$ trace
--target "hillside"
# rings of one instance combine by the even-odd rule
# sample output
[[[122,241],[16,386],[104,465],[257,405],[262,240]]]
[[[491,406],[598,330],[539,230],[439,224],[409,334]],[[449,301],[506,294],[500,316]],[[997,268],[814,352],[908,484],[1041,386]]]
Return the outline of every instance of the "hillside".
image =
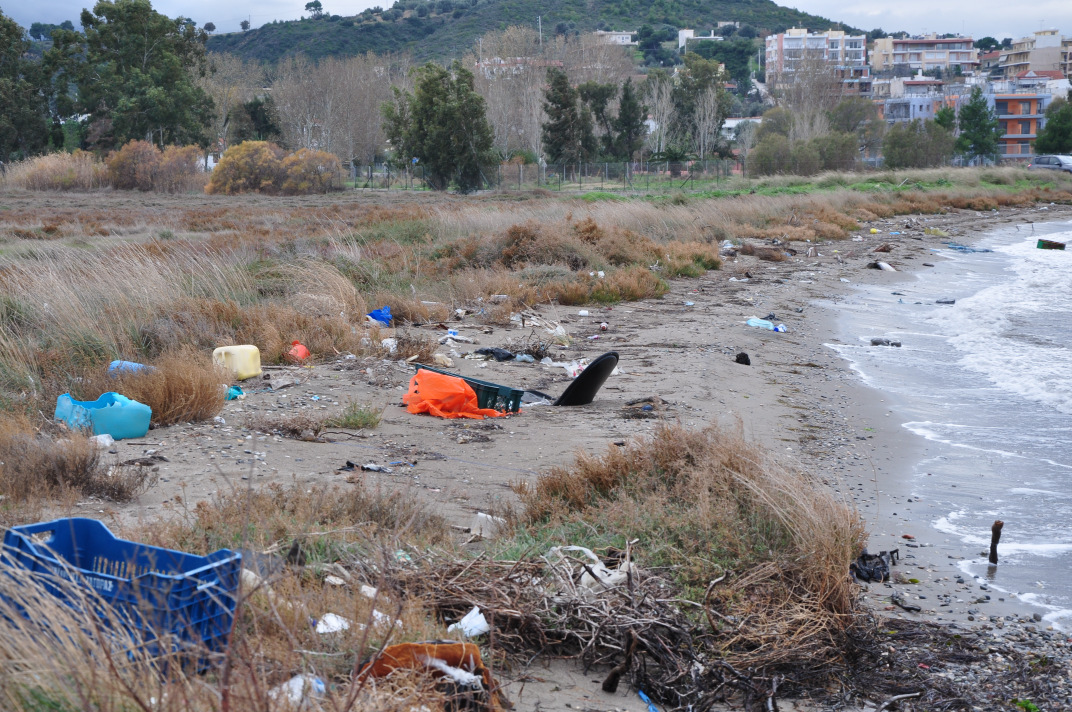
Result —
[[[212,51],[233,53],[246,59],[274,62],[282,57],[303,53],[313,58],[359,54],[371,51],[377,53],[411,51],[418,60],[449,59],[469,51],[479,36],[512,25],[533,25],[541,15],[544,33],[622,29],[635,30],[644,24],[703,30],[713,28],[718,21],[738,21],[763,31],[777,31],[794,25],[823,30],[835,24],[831,20],[780,6],[769,0],[541,0],[399,0],[391,9],[380,12],[367,10],[356,16],[325,15],[321,18],[272,23],[247,32],[211,36],[207,45]]]

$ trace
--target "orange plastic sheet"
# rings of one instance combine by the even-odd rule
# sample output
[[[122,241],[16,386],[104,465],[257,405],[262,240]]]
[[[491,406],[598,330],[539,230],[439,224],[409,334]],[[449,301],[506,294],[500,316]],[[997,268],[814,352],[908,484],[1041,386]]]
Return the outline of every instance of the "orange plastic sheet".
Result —
[[[486,417],[499,417],[506,414],[492,409],[482,409],[478,407],[478,401],[475,391],[461,378],[420,369],[411,379],[408,393],[402,398],[409,412],[416,414],[425,413],[444,418],[463,418],[482,419]]]
[[[461,670],[480,677],[485,691],[489,693],[487,704],[476,708],[490,712],[498,712],[511,706],[487,667],[483,663],[479,648],[476,644],[451,641],[431,641],[419,643],[404,643],[387,646],[377,658],[362,665],[358,676],[384,677],[398,669],[429,670],[436,679],[450,674],[442,665]]]

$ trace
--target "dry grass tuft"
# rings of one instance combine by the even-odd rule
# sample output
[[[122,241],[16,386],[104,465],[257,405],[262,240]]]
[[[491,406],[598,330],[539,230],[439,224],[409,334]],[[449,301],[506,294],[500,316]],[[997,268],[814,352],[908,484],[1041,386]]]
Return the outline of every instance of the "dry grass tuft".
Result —
[[[91,153],[77,151],[73,153],[53,153],[25,160],[8,167],[4,181],[8,185],[28,190],[96,190],[107,186],[109,180],[106,166]]]
[[[428,364],[433,363],[433,357],[438,347],[438,341],[430,335],[405,330],[397,331],[396,338],[397,344],[394,357],[408,361],[412,360],[417,363]]]
[[[740,249],[740,253],[749,256],[754,256],[761,260],[777,262],[782,262],[788,259],[784,250],[768,247],[757,247],[754,243],[744,242]]]
[[[82,399],[95,399],[104,391],[115,391],[152,408],[152,422],[159,426],[208,420],[219,414],[223,407],[227,388],[232,379],[231,375],[214,364],[208,355],[188,348],[167,353],[152,362],[153,370],[134,373],[126,372],[114,376],[103,370],[75,385],[72,392]]]
[[[751,624],[726,643],[726,653],[771,648],[785,642],[808,640],[801,649],[836,656],[837,637],[852,624],[856,598],[847,571],[865,541],[863,524],[853,508],[804,474],[787,469],[738,436],[709,428],[698,432],[679,425],[663,425],[648,439],[609,449],[603,456],[580,454],[571,468],[558,468],[519,492],[523,505],[519,523],[537,540],[568,531],[581,540],[549,542],[621,547],[624,539],[638,538],[637,564],[667,571],[696,599],[702,599],[707,584],[721,571],[746,572],[713,593],[717,610],[735,610],[743,596]],[[786,657],[795,654],[779,648]]]
[[[50,499],[55,500],[70,497],[95,497],[116,502],[126,502],[143,492],[153,481],[153,473],[142,467],[109,467],[102,458],[100,448],[84,434],[53,426],[41,432],[24,416],[10,413],[0,420],[0,488],[4,505],[0,519],[13,523],[31,514],[24,507]]]

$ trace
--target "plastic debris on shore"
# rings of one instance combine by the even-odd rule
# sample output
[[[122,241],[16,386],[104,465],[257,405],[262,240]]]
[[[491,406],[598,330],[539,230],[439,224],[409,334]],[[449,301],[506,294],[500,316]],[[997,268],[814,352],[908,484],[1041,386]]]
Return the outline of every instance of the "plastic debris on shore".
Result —
[[[457,622],[452,624],[447,629],[449,633],[459,629],[468,639],[490,632],[490,626],[478,606],[474,606],[468,613]]]
[[[760,328],[781,333],[787,332],[787,327],[783,324],[774,325],[771,321],[752,316],[744,322],[749,326]]]

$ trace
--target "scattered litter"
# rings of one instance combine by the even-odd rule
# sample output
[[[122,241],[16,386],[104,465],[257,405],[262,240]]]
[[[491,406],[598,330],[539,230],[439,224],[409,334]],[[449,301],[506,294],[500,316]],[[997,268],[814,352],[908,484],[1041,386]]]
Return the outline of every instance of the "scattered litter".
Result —
[[[135,374],[144,372],[148,373],[156,371],[156,368],[135,362],[120,360],[113,360],[109,365],[108,369],[109,375],[114,377],[129,373]]]
[[[304,705],[307,696],[322,696],[326,694],[326,685],[320,678],[307,674],[295,676],[285,683],[270,690],[267,695],[273,700],[285,700],[295,707]]]
[[[948,305],[952,305],[956,302],[955,298],[945,297],[936,300],[935,304]]]
[[[351,622],[347,619],[331,612],[325,614],[315,623],[315,632],[319,634],[329,634],[348,630],[351,626]]]
[[[894,246],[889,243],[885,243],[876,247],[871,251],[876,252],[888,253],[893,250]],[[890,233],[893,234],[900,234],[898,233]]]
[[[870,555],[865,548],[856,561],[849,564],[850,574],[854,579],[865,582],[871,581],[882,582],[889,580],[891,575],[890,568],[896,564],[899,557],[899,550],[883,551],[876,555]]]
[[[369,471],[382,473],[387,474],[392,474],[392,469],[388,467],[381,466],[374,463],[367,463],[359,467],[363,471]],[[349,461],[347,464],[350,465]]]
[[[578,312],[578,316],[585,317],[589,316],[589,314],[588,310],[581,310],[579,311]]]
[[[900,341],[892,340],[888,338],[880,337],[871,338],[870,343],[873,346],[880,346],[901,347],[902,343]]]
[[[691,301],[685,301],[683,306],[690,307],[695,305],[695,303]]]
[[[867,267],[871,269],[879,269],[877,270],[896,272],[897,270],[893,267],[887,263],[882,261],[868,263]]]
[[[337,576],[331,575],[327,575],[324,580],[326,584],[337,587],[341,587],[346,585],[346,581],[342,578]],[[329,615],[335,615],[333,614],[326,614]]]
[[[892,603],[906,611],[911,612],[919,612],[922,610],[920,606],[909,604],[898,593],[894,593],[889,597]]]
[[[609,324],[606,322],[601,322],[600,325],[600,330],[603,331],[607,331],[609,328]]]
[[[1065,250],[1067,244],[1063,242],[1039,239],[1036,245],[1037,249],[1060,250]]]
[[[245,380],[262,374],[259,349],[252,345],[221,346],[213,351],[213,361],[231,372],[237,380]]]
[[[468,638],[479,636],[490,632],[490,626],[477,605],[465,615],[465,616],[456,623],[452,624],[447,628],[448,632],[459,630]]]
[[[510,706],[490,672],[483,663],[479,648],[475,643],[430,641],[419,643],[403,643],[388,646],[369,662],[361,667],[358,673],[358,679],[368,676],[377,678],[386,677],[396,670],[405,669],[421,671],[429,670],[437,678],[449,677],[459,686],[473,692],[495,696],[504,707]],[[489,700],[488,704],[479,706],[480,709],[503,709]]]
[[[97,435],[90,438],[98,447],[105,448],[112,446],[115,442],[114,438],[106,433],[104,434]]]
[[[226,423],[225,419],[220,416],[216,416],[213,418],[213,422],[220,425],[225,425]]]
[[[529,354],[516,354],[514,358],[515,361],[529,363],[534,363],[535,361],[534,357]]]
[[[380,343],[381,347],[386,350],[391,354],[397,353],[398,342],[397,338],[384,338]]]
[[[94,435],[107,434],[117,440],[127,438],[141,438],[148,432],[152,412],[150,406],[130,399],[116,392],[106,392],[94,401],[80,401],[73,399],[68,392],[58,397],[53,418],[64,422],[72,429],[90,429]]]
[[[562,546],[551,548],[544,558],[552,567],[569,569],[570,573],[570,580],[576,580],[576,574],[580,572],[579,587],[591,594],[598,594],[616,587],[626,582],[630,575],[636,576],[636,569],[630,561],[624,560],[614,569],[608,568],[598,556],[588,548],[580,546]],[[582,563],[572,557],[567,556],[567,552],[579,552],[589,561]]]
[[[761,328],[781,333],[787,332],[787,327],[783,324],[774,325],[771,321],[752,316],[745,323],[749,326]]]
[[[751,365],[750,356],[745,352],[741,352],[736,355],[735,362],[739,364],[746,365]]]
[[[310,353],[307,347],[297,340],[293,340],[291,345],[292,347],[287,353],[287,360],[295,363],[303,361],[309,357]]]
[[[993,251],[988,248],[977,248],[953,242],[949,242],[945,245],[950,249],[967,253],[988,253]],[[942,236],[948,236],[947,234]]]
[[[846,283],[850,283],[850,280],[846,278],[842,277],[841,279],[840,277],[840,281]]]
[[[369,321],[377,323],[383,326],[390,326],[392,321],[391,308],[385,305],[381,308],[366,314]]]
[[[494,294],[490,296],[489,300],[494,303],[501,303],[506,302],[509,298],[509,296],[505,294]]]
[[[550,357],[544,357],[540,363],[544,365],[563,368],[571,378],[576,378],[584,369],[588,364],[588,359],[579,359],[568,363],[555,361]]]
[[[439,353],[433,354],[433,362],[438,365],[448,367],[454,367],[454,361],[449,357]]]
[[[474,352],[479,355],[489,356],[500,362],[514,359],[514,354],[507,350],[499,348],[490,347],[478,349]]]
[[[469,529],[470,533],[485,538],[494,538],[498,536],[502,529],[507,523],[505,519],[482,512],[477,512],[470,522]]]
[[[244,399],[245,395],[242,389],[238,385],[234,385],[227,388],[225,399],[228,401],[239,399]]]
[[[451,330],[446,335],[442,336],[438,340],[440,344],[453,344],[454,342],[471,344],[476,343],[472,338],[458,334],[457,331]]]
[[[870,234],[879,234],[880,232],[879,230],[875,228],[872,228],[869,230]]]
[[[937,228],[930,227],[924,229],[924,233],[928,235],[934,236],[945,237],[949,237],[949,233],[941,229]]]
[[[592,335],[588,337],[587,336],[588,340],[597,340],[601,338],[601,335],[597,334],[596,335]]]
[[[648,708],[648,712],[660,712],[658,708],[654,704],[651,700],[642,690],[638,690],[637,694],[641,701],[645,703]]]

